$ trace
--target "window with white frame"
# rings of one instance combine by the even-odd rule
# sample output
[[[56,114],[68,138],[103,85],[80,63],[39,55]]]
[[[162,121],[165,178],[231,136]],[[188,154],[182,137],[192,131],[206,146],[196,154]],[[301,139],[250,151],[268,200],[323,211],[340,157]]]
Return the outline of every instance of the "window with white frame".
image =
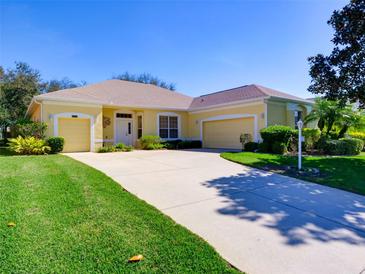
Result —
[[[160,115],[159,118],[159,134],[160,138],[167,139],[173,139],[178,138],[179,133],[178,130],[178,116],[166,115]]]

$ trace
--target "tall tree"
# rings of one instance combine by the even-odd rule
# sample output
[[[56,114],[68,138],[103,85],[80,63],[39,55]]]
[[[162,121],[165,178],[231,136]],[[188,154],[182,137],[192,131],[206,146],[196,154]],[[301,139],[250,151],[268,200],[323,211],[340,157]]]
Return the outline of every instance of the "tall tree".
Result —
[[[343,106],[346,101],[354,102],[358,101],[361,107],[365,108],[365,0],[350,0],[352,1],[341,10],[334,11],[330,19],[327,23],[333,27],[335,31],[332,41],[334,44],[334,48],[329,56],[324,56],[323,54],[319,54],[308,59],[310,64],[310,74],[312,81],[308,90],[315,94],[322,94],[327,98],[333,100],[340,100]]]
[[[148,73],[136,74],[131,74],[127,72],[123,72],[125,73],[115,76],[113,76],[112,79],[116,79],[134,82],[142,83],[146,84],[150,84],[164,88],[169,89],[173,91],[175,90],[175,84],[171,83],[168,83]]]
[[[38,95],[44,86],[41,81],[40,73],[37,70],[33,69],[27,64],[23,62],[17,62],[15,65],[15,69],[9,69],[5,72],[2,68],[2,74],[0,80],[0,125],[4,133],[6,132],[6,128],[14,124],[19,120],[24,118],[27,108],[33,96]]]
[[[86,85],[86,82],[83,81],[80,83],[73,82],[73,81],[66,77],[65,77],[60,80],[54,79],[49,81],[45,83],[45,86],[43,92],[47,93],[50,92],[66,89],[73,88]]]

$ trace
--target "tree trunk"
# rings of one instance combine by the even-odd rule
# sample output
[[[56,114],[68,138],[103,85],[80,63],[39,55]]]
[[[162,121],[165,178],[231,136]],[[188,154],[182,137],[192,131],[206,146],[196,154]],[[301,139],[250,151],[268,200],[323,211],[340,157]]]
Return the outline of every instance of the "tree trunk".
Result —
[[[344,137],[344,136],[348,129],[348,126],[346,125],[344,125],[340,131],[338,135],[338,137],[339,139]]]
[[[324,121],[321,117],[318,121],[318,124],[317,124],[321,132],[321,134],[323,130],[325,125]]]
[[[330,135],[329,134],[334,124],[334,119],[333,121],[332,119],[328,121],[328,129],[327,127],[326,135]]]

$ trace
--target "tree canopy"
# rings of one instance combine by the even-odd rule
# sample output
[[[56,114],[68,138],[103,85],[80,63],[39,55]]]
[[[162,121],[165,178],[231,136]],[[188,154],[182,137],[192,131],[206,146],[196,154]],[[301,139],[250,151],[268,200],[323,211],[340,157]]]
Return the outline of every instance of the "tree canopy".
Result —
[[[327,23],[332,26],[335,32],[332,40],[334,47],[330,55],[326,56],[321,54],[308,58],[310,65],[310,75],[312,78],[311,84],[307,90],[315,94],[320,94],[331,100],[339,100],[343,106],[347,101],[354,102],[359,102],[361,107],[365,108],[365,0],[351,0],[351,2],[342,9],[337,11],[334,11],[330,19]]]
[[[313,110],[305,118],[306,123],[310,122],[317,121],[317,125],[320,130],[322,134],[328,135],[332,132],[336,133],[338,138],[342,138],[346,134],[349,129],[364,129],[365,125],[365,112],[357,109],[351,104],[346,103],[343,107],[339,102],[321,98],[316,98],[315,104]]]
[[[44,87],[43,92],[47,93],[55,91],[60,90],[66,89],[73,88],[86,85],[86,82],[77,83],[73,81],[66,77],[65,77],[60,80],[54,79],[47,82],[46,82]]]
[[[117,75],[112,77],[112,79],[116,79],[128,81],[141,83],[154,85],[174,91],[175,89],[175,84],[171,83],[168,83],[148,73],[136,74],[131,74],[127,72],[122,73],[124,74]]]
[[[44,86],[44,85],[41,81],[41,77],[39,71],[31,68],[28,64],[21,62],[17,62],[14,69],[8,69],[6,72],[2,67],[1,72],[2,70],[0,81],[0,125],[3,129],[13,124],[24,117],[28,106],[31,101],[33,96],[38,95]]]
[[[11,127],[20,121],[24,120],[27,109],[33,97],[41,93],[80,86],[86,83],[75,83],[68,78],[64,78],[60,80],[42,81],[40,72],[37,70],[30,67],[27,63],[21,62],[15,62],[15,68],[11,68],[6,70],[0,66],[0,127],[3,131],[3,136],[5,136],[6,127]]]

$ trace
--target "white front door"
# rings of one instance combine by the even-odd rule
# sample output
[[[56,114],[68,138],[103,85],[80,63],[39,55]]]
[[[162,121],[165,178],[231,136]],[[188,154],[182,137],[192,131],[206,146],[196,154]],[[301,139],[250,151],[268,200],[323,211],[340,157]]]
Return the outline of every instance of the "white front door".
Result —
[[[116,118],[116,143],[123,143],[126,145],[132,145],[133,140],[132,137],[132,132],[133,128],[132,123],[132,119],[126,119]]]

